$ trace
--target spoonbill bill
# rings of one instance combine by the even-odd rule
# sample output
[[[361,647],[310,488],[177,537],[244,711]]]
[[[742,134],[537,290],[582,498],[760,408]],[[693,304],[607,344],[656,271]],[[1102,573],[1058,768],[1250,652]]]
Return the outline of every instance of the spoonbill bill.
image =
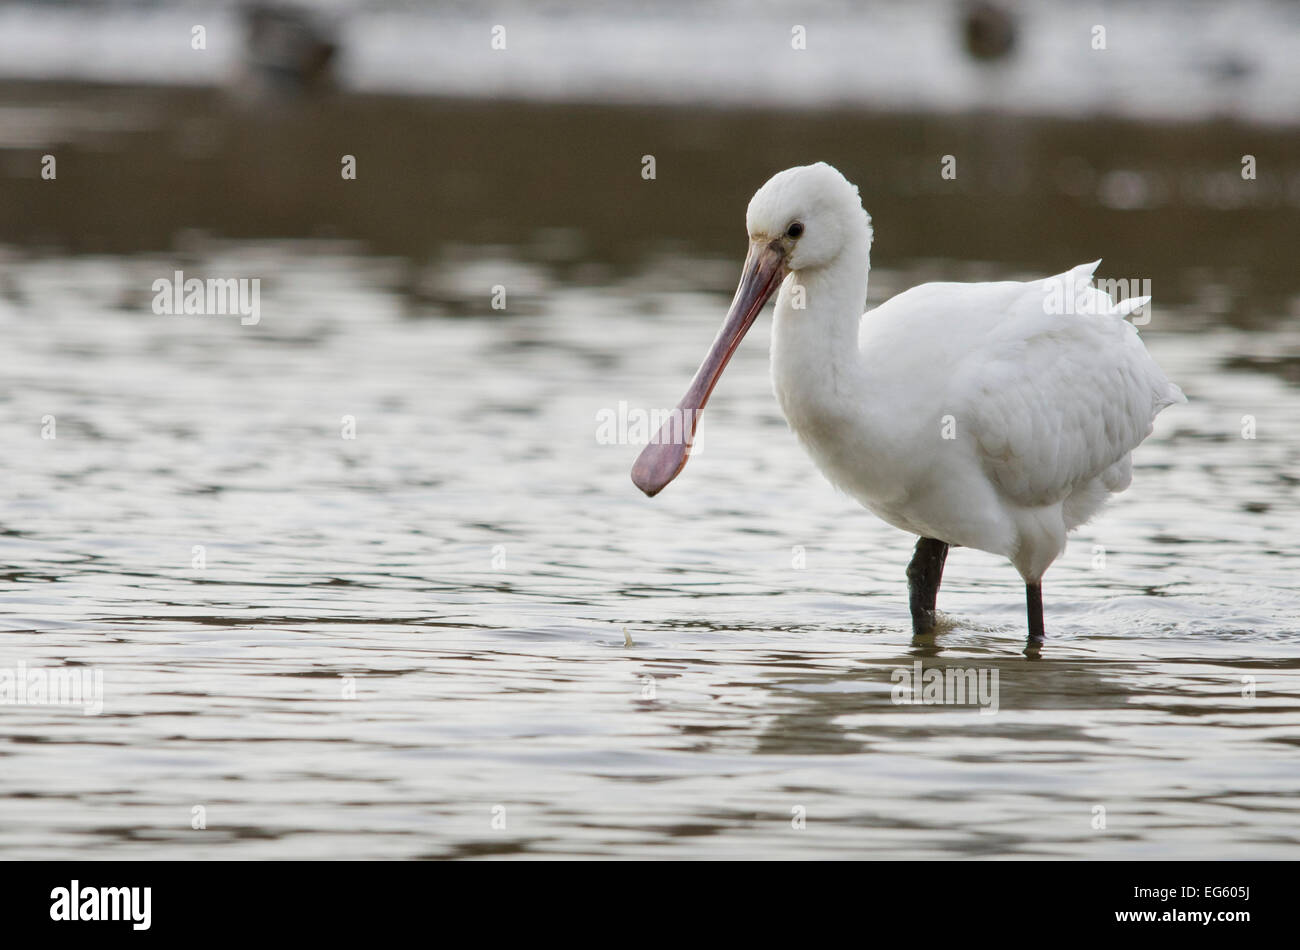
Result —
[[[1158,412],[1186,399],[1151,358],[1127,316],[1148,302],[1146,297],[1115,301],[1091,283],[1098,260],[1050,278],[1029,282],[929,283],[912,288],[864,314],[873,228],[855,187],[831,165],[820,163],[780,171],[757,191],[746,210],[749,248],[739,285],[723,325],[676,411],[633,464],[632,480],[652,497],[683,471],[699,417],[723,370],[770,295],[777,293],[771,344],[771,373],[775,394],[789,425],[828,480],[886,522],[920,537],[906,572],[914,636],[934,633],[937,593],[949,547],[965,546],[1007,557],[1025,582],[1028,624],[1027,653],[1038,652],[1044,637],[1041,584],[1044,572],[1065,549],[1067,533],[1096,515],[1110,495],[1129,487],[1134,449],[1149,435]]]

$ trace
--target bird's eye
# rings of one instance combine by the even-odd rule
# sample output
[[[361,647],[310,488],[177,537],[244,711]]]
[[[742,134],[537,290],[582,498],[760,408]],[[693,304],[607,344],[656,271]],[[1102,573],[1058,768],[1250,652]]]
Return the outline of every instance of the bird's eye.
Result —
[[[799,238],[804,232],[804,225],[801,223],[796,221],[789,226],[786,232],[787,236],[793,239]]]

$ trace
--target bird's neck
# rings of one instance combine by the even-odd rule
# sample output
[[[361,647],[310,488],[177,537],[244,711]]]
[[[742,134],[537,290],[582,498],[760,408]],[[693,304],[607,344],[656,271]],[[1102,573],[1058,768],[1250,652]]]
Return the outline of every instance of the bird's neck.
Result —
[[[772,337],[772,373],[777,395],[792,426],[799,428],[796,417],[802,411],[820,413],[838,406],[862,406],[857,397],[866,395],[865,388],[870,384],[859,350],[859,333],[868,285],[870,232],[851,242],[833,262],[822,267],[794,272],[783,284],[776,305]]]
[[[890,410],[888,369],[873,362],[861,351],[859,337],[867,290],[869,235],[825,268],[792,276],[782,288],[774,319],[772,345],[772,379],[775,393],[788,423],[828,479],[876,511],[887,510],[900,481],[894,470],[900,439],[900,416]],[[804,309],[798,309],[797,285],[804,286]]]

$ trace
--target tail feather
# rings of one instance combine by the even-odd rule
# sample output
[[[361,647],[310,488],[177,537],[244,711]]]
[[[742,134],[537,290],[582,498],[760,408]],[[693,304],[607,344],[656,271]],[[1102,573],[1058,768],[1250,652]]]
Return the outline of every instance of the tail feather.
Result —
[[[1160,401],[1157,411],[1172,405],[1179,404],[1184,404],[1188,401],[1185,395],[1179,386],[1166,379],[1165,382],[1167,387],[1166,392]]]
[[[1138,297],[1130,298],[1121,301],[1114,305],[1113,312],[1120,316],[1127,316],[1143,308],[1151,299],[1150,295]]]

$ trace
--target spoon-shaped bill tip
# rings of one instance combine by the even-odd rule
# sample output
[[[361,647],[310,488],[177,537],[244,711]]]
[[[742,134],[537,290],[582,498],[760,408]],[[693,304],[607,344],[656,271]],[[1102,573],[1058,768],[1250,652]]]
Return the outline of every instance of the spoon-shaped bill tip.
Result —
[[[688,460],[700,415],[729,360],[766,302],[787,274],[784,245],[778,240],[767,243],[755,242],[751,244],[737,291],[721,328],[685,395],[634,463],[631,475],[636,486],[649,497],[656,495],[680,473]]]

